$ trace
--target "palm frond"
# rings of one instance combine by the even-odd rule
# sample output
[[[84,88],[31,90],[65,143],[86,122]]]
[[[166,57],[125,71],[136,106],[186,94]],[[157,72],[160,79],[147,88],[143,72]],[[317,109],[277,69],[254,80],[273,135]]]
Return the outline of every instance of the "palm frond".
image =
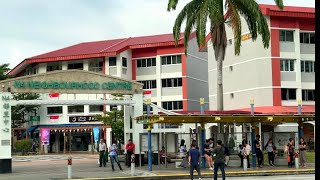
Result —
[[[184,45],[185,53],[187,56],[188,42],[189,38],[193,28],[196,22],[197,14],[197,10],[196,12],[189,14],[187,18],[186,26],[184,32]]]
[[[284,7],[283,0],[275,0],[275,2],[279,9],[283,9]]]
[[[203,1],[201,5],[197,16],[196,23],[196,35],[197,43],[199,47],[203,46],[205,44],[206,34],[206,28],[208,13],[208,1]]]
[[[167,11],[175,10],[179,0],[169,0],[168,4]]]
[[[239,13],[236,7],[232,2],[231,0],[226,0],[226,4],[228,8],[227,11],[225,18],[230,20],[230,23],[234,34],[235,44],[234,46],[235,50],[235,54],[238,55],[240,54],[241,38],[241,21]]]

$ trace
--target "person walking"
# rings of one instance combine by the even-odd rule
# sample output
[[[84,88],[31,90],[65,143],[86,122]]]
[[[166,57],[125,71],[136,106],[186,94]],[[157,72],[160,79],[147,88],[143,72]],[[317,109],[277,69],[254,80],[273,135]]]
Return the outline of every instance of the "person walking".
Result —
[[[304,167],[305,169],[306,165],[306,143],[303,137],[300,138],[299,147],[299,161],[301,165],[301,167]]]
[[[106,160],[105,158],[106,150],[106,144],[104,139],[100,139],[99,148],[99,165],[100,163],[99,167],[102,167],[102,163],[105,168],[106,164]]]
[[[260,135],[258,134],[257,133],[256,138],[254,142],[255,146],[255,150],[258,161],[258,167],[262,168],[262,158],[263,154],[261,150],[260,139]]]
[[[115,170],[114,167],[114,162],[116,162],[117,163],[119,168],[121,171],[123,170],[119,162],[117,152],[118,148],[116,144],[116,142],[112,142],[114,143],[110,146],[109,150],[109,154],[111,162],[112,169],[113,171]]]
[[[215,156],[214,167],[214,180],[217,180],[218,170],[218,168],[220,168],[222,175],[222,179],[225,180],[225,172],[224,168],[225,166],[224,157],[225,153],[225,149],[222,145],[222,141],[220,140],[219,140],[217,142],[217,147],[214,148],[213,153],[212,151],[214,158]]]
[[[127,154],[127,164],[128,162],[127,166],[128,168],[131,167],[131,155],[134,154],[135,145],[130,138],[128,141],[128,143],[125,148],[126,148]]]
[[[293,165],[293,161],[294,157],[293,159],[295,153],[294,140],[293,138],[289,138],[289,142],[285,147],[285,148],[284,152],[288,154],[288,166],[290,169]]]
[[[201,155],[199,150],[195,148],[197,147],[197,145],[193,143],[191,146],[192,146],[189,152],[189,157],[188,157],[190,169],[190,174],[191,180],[193,180],[193,173],[195,169],[198,173],[198,176],[199,180],[201,180],[201,175],[199,162]]]
[[[273,143],[273,142],[272,138],[269,138],[269,139],[266,145],[265,144],[265,149],[266,149],[268,153],[268,157],[269,165],[271,166],[275,166],[274,163],[275,151],[276,149]]]
[[[204,156],[208,165],[210,170],[213,170],[213,164],[212,155],[209,145],[209,139],[207,139],[205,144],[204,145]]]
[[[242,144],[239,144],[239,151],[238,155],[241,161],[241,163],[240,167],[243,167],[243,162],[244,148]]]

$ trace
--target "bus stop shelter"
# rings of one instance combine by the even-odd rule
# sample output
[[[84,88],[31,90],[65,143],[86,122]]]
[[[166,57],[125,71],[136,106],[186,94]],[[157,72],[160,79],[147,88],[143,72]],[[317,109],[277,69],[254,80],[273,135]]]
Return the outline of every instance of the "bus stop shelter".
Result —
[[[299,126],[299,134],[301,134],[303,123],[310,122],[315,120],[315,114],[298,114],[300,115],[294,114],[277,115],[259,114],[255,115],[243,114],[214,114],[208,115],[204,114],[200,115],[196,115],[192,114],[193,115],[145,115],[135,118],[138,123],[148,124],[148,132],[152,133],[151,132],[151,126],[156,123],[165,124],[174,124],[193,123],[191,124],[197,123],[201,124],[201,147],[200,149],[203,155],[204,154],[205,134],[205,123],[220,123],[227,124],[246,123],[251,124],[251,142],[254,142],[255,136],[255,131],[254,131],[256,123],[277,124],[288,123],[297,123]],[[255,149],[252,145],[252,165],[254,169],[256,166],[256,158]],[[148,151],[151,152],[151,141],[148,140]],[[203,156],[202,161],[202,165],[205,169],[205,161]],[[152,162],[148,161],[148,166],[152,168]]]

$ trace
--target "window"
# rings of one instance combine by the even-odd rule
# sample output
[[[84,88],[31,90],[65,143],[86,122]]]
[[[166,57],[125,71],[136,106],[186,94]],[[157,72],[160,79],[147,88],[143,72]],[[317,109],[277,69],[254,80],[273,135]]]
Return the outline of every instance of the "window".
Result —
[[[82,105],[77,105],[75,106],[68,106],[68,114],[83,113],[84,113],[84,106]]]
[[[145,103],[143,106],[143,110],[146,115],[147,112],[147,105]],[[150,112],[154,110],[153,109],[150,105]],[[155,102],[153,102],[151,103],[157,105],[157,103]]]
[[[301,72],[303,72],[310,73],[315,72],[315,68],[314,68],[315,66],[315,62],[313,61],[301,61]]]
[[[281,71],[294,71],[294,61],[296,60],[281,59],[280,61],[281,65],[280,63],[281,67]]]
[[[109,66],[111,67],[112,66],[116,66],[117,62],[117,61],[116,57],[109,57]]]
[[[315,90],[302,90],[302,100],[305,101],[315,101]]]
[[[166,109],[167,110],[181,110],[183,109],[183,105],[182,101],[169,101],[167,102],[162,102],[162,108]]]
[[[90,113],[99,112],[103,112],[104,108],[104,106],[102,105],[90,105],[89,107],[89,111]]]
[[[90,60],[89,67],[89,71],[95,72],[102,73],[103,69],[103,61],[101,60],[92,60],[91,62]]]
[[[156,87],[156,80],[149,80],[145,81],[137,81],[140,83],[144,84],[143,89],[155,89]]]
[[[296,89],[281,89],[282,100],[296,100]]]
[[[38,68],[36,67],[30,67],[28,68],[27,68],[25,73],[23,74],[25,75],[29,75],[38,74]]]
[[[148,58],[146,59],[137,59],[137,68],[142,67],[149,67],[156,66],[156,58]]]
[[[181,55],[175,55],[171,56],[163,56],[161,57],[161,61],[162,65],[178,64],[181,64]]]
[[[315,33],[300,33],[300,43],[309,44],[315,44]]]
[[[47,113],[48,115],[55,114],[62,114],[63,113],[63,109],[62,106],[56,106],[54,107],[47,107]]]
[[[287,42],[292,42],[294,41],[293,32],[295,31],[280,30],[280,41]]]
[[[47,72],[55,71],[58,70],[62,70],[62,65],[59,61],[58,63],[48,63],[47,66]]]
[[[68,64],[68,69],[76,69],[83,70],[83,63],[75,63],[71,64]]]
[[[122,58],[122,65],[123,67],[127,67],[127,58],[123,57]]]
[[[162,79],[162,87],[181,87],[182,85],[182,78],[173,78],[169,79]]]

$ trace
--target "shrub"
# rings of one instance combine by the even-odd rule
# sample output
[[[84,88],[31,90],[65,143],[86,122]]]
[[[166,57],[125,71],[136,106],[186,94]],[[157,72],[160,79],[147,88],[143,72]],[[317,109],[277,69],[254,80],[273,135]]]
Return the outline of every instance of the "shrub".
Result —
[[[32,145],[32,141],[27,139],[22,139],[24,140],[18,140],[16,143],[16,149],[17,151],[22,153],[22,155],[24,155],[29,151],[31,150]]]

